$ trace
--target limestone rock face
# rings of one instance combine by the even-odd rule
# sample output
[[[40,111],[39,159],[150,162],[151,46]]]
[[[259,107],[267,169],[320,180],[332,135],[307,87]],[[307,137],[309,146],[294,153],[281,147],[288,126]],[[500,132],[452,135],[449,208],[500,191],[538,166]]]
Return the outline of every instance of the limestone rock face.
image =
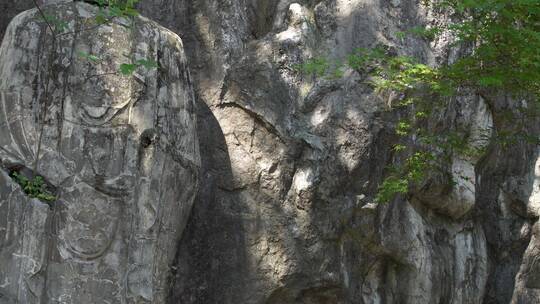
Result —
[[[52,96],[66,96],[63,108],[50,104],[40,172],[59,191],[61,209],[53,211],[48,206],[28,198],[2,174],[1,193],[9,193],[9,212],[0,211],[0,225],[10,222],[11,245],[2,247],[2,261],[13,261],[0,286],[20,286],[27,296],[82,290],[79,277],[91,283],[92,291],[83,295],[98,303],[105,294],[127,301],[150,301],[152,293],[155,303],[212,304],[332,304],[407,303],[408,304],[540,303],[540,277],[537,274],[540,240],[538,222],[538,147],[519,139],[506,148],[493,138],[511,127],[503,116],[510,111],[518,117],[517,101],[504,96],[459,95],[446,110],[436,113],[429,123],[434,130],[457,132],[468,144],[485,152],[476,156],[453,154],[441,160],[441,170],[403,196],[387,204],[373,202],[386,167],[399,161],[391,147],[396,143],[394,125],[400,114],[388,110],[392,98],[382,99],[366,84],[366,74],[346,69],[341,77],[317,78],[300,74],[294,66],[318,55],[339,61],[356,48],[383,45],[394,54],[411,55],[429,64],[450,62],[466,51],[452,47],[447,34],[435,41],[396,34],[418,25],[441,24],[453,16],[432,11],[413,0],[146,0],[139,3],[140,12],[182,36],[195,90],[197,125],[183,123],[185,118],[151,119],[161,111],[140,110],[150,104],[161,104],[163,100],[190,100],[189,98],[164,98],[158,89],[165,82],[170,89],[185,68],[185,59],[178,65],[167,65],[176,56],[164,38],[173,34],[156,34],[157,26],[138,18],[134,40],[119,22],[113,31],[107,27],[99,34],[116,42],[107,47],[84,32],[76,38],[62,37],[56,47],[58,54],[75,50],[71,74],[61,67],[72,60],[55,60]],[[196,184],[184,175],[189,165],[199,162],[186,148],[197,128],[201,156],[200,186],[185,230],[179,242],[171,237],[167,248],[178,247],[178,251],[153,250],[163,255],[139,254],[155,237],[141,232],[162,215],[144,211],[148,204],[138,200],[147,193],[139,183],[178,173],[182,185]],[[3,69],[9,71],[0,75],[5,104],[33,110],[22,112],[35,118],[10,120],[30,135],[44,97],[33,97],[37,89],[29,79],[43,79],[45,67],[35,73],[37,53],[47,58],[45,39],[29,30],[35,28],[44,34],[43,23],[31,22],[9,33],[3,44],[28,44],[23,48],[4,47],[2,52],[16,53],[18,49],[40,49],[35,54],[2,55]],[[125,143],[153,143],[154,135],[167,138],[172,134],[156,126],[171,126],[179,140],[158,141],[170,149],[156,149],[184,160],[158,169],[159,160],[122,165],[117,147],[131,147]],[[137,59],[156,54],[168,73],[138,70],[133,79],[104,75],[98,83],[114,83],[115,90],[97,90],[93,75],[125,62],[125,52]],[[14,149],[5,158],[7,164],[23,163],[31,169],[33,144],[23,145],[17,131],[2,144]],[[159,290],[170,295],[166,303],[148,286],[153,273],[166,274],[172,260],[163,256],[175,252],[175,281]],[[105,65],[85,64],[76,56],[79,50],[113,59]],[[125,273],[126,288],[118,292],[103,278]],[[87,227],[99,226],[100,236],[88,237],[89,228],[77,226],[86,216],[99,219]],[[527,133],[539,134],[538,121],[529,117],[520,117],[527,122]],[[129,172],[149,172],[133,188]],[[25,81],[26,91],[9,89],[4,84]],[[122,101],[136,102],[130,117],[122,108]],[[166,214],[180,227],[188,215]],[[59,130],[57,112],[80,125],[64,123]],[[111,117],[119,129],[96,127]],[[191,194],[182,192],[196,187],[181,187],[182,205]],[[23,297],[0,290],[0,302],[8,297]],[[128,200],[118,185],[136,192]],[[60,284],[67,275],[77,288]],[[127,155],[147,155],[145,147]],[[90,77],[84,81],[72,77],[83,74]],[[109,102],[111,110],[104,110],[100,103]],[[116,250],[125,250],[127,263]],[[125,216],[116,227],[113,218]],[[117,231],[109,246],[107,236]],[[131,126],[135,131],[130,133],[121,127]],[[183,142],[175,148],[165,143]],[[50,233],[41,226],[57,228]],[[28,135],[27,140],[35,144],[36,139]]]
[[[99,8],[83,2],[44,5],[43,10],[50,18],[55,30],[54,36],[35,8],[18,15],[9,25],[0,51],[0,276],[0,303],[163,303],[168,295],[178,243],[187,221],[198,186],[200,161],[193,90],[181,40],[177,35],[143,17],[130,20],[118,18],[108,25],[96,26],[94,18]],[[58,198],[49,204],[29,198],[7,174],[16,170],[31,177],[38,157],[37,170]],[[140,60],[155,61],[159,67],[138,67],[132,76],[119,73],[121,64],[131,64]]]

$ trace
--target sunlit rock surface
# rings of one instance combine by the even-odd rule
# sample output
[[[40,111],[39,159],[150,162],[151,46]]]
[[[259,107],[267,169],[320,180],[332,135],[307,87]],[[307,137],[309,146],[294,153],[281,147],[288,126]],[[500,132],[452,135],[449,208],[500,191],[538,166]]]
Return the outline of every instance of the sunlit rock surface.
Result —
[[[24,12],[14,19],[7,30],[0,53],[0,303],[164,303],[170,289],[177,246],[189,215],[198,186],[200,161],[193,90],[181,40],[176,34],[143,17],[131,19],[116,18],[111,24],[96,27],[94,18],[98,11],[97,7],[81,2],[49,5],[42,8],[55,28],[55,38],[36,9]],[[8,175],[13,170],[32,172],[38,157],[37,173],[43,177],[57,195],[57,200],[47,203],[29,198]],[[154,60],[160,67],[138,67],[132,76],[119,73],[121,64],[131,64],[139,60]]]
[[[465,51],[449,46],[453,38],[445,34],[435,42],[396,34],[416,26],[443,24],[453,16],[428,10],[419,1],[403,0],[143,0],[139,6],[142,13],[182,36],[195,87],[202,172],[200,186],[185,232],[178,246],[174,268],[176,281],[170,286],[168,303],[219,304],[257,303],[272,304],[381,303],[438,304],[485,303],[539,303],[537,260],[538,256],[538,198],[537,147],[520,139],[505,147],[493,137],[511,128],[502,117],[509,111],[520,117],[514,101],[502,96],[460,96],[444,111],[435,113],[430,129],[455,132],[469,144],[483,152],[475,156],[453,153],[439,162],[441,168],[410,194],[383,205],[373,201],[387,166],[400,161],[391,149],[396,142],[393,126],[400,115],[387,111],[393,100],[379,98],[360,71],[347,70],[338,78],[317,78],[300,75],[294,66],[317,55],[340,61],[355,48],[382,45],[397,54],[414,56],[427,64],[451,62]],[[35,223],[46,221],[46,207],[38,202],[25,212]],[[39,257],[39,233],[27,233],[29,248],[22,254]],[[529,134],[538,134],[537,120],[523,116]],[[15,197],[28,201],[15,185],[6,184]],[[99,117],[100,109],[86,107],[89,112]],[[118,37],[118,46],[131,39]],[[33,270],[31,262],[20,267]],[[123,84],[136,91],[136,84]],[[42,39],[34,42],[43,48]]]

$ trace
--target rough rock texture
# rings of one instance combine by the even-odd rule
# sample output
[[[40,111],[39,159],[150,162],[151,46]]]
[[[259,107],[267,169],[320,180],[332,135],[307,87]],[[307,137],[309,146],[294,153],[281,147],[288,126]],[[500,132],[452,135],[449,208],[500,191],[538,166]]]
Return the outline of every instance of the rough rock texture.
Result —
[[[58,27],[55,39],[36,9],[24,12],[14,19],[7,30],[0,53],[0,303],[165,303],[172,280],[172,268],[180,238],[186,224],[199,183],[200,161],[193,90],[181,41],[177,35],[142,17],[131,21],[116,19],[112,24],[93,29],[97,7],[81,2],[45,6],[42,10],[54,20],[62,20],[67,25],[60,34]],[[7,175],[15,169],[31,178],[38,157],[37,173],[42,175],[58,199],[48,204],[26,196],[19,185]],[[117,73],[118,65],[140,59],[152,59],[159,63],[159,69],[137,69],[132,77]],[[99,60],[91,60],[81,54],[99,55]]]
[[[33,6],[32,0],[28,0],[12,1],[2,0],[4,1],[0,1],[0,9],[2,18],[0,20],[0,37],[3,37],[5,30],[12,19],[14,17],[21,12],[28,9],[32,8]]]
[[[407,0],[219,0],[145,0],[139,5],[143,14],[178,33],[183,39],[196,92],[201,163],[201,185],[176,257],[174,286],[169,289],[169,303],[269,303],[335,303],[539,303],[540,299],[538,206],[540,202],[536,147],[519,140],[507,148],[488,137],[509,127],[503,117],[506,110],[516,112],[514,101],[501,96],[461,96],[434,119],[432,128],[458,131],[474,146],[486,148],[486,154],[475,158],[454,154],[446,164],[446,174],[432,176],[409,196],[399,198],[388,204],[373,204],[373,197],[388,165],[398,160],[390,150],[396,139],[392,127],[400,114],[387,111],[389,100],[381,100],[365,82],[365,76],[350,69],[339,79],[317,79],[300,75],[293,67],[308,58],[321,55],[339,59],[355,48],[384,45],[394,52],[415,56],[429,63],[451,61],[463,51],[448,47],[450,36],[434,41],[397,37],[396,33],[416,25],[445,22],[450,16],[426,10],[419,1]],[[36,222],[45,221],[37,207],[26,211]],[[530,119],[528,131],[537,135],[538,123]],[[28,244],[39,241],[29,236]]]

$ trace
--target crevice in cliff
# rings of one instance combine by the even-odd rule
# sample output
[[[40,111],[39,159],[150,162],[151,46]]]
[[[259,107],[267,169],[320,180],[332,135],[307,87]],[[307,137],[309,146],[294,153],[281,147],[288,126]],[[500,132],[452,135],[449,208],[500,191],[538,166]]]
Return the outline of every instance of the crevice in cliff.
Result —
[[[37,174],[37,173],[23,165],[13,165],[6,168],[11,179],[20,186],[23,192],[28,196],[32,198],[36,198],[45,203],[47,203],[52,210],[54,201],[57,199],[57,188],[50,183],[46,178]]]

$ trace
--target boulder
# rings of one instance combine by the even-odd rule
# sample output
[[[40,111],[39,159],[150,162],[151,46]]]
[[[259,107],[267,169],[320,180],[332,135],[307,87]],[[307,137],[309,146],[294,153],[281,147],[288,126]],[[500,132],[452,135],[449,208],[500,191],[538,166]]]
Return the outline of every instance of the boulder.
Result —
[[[17,15],[8,28],[0,52],[0,273],[0,303],[164,303],[169,291],[177,246],[189,216],[199,184],[200,161],[195,112],[195,99],[186,58],[181,40],[176,34],[143,17],[123,18],[117,17],[105,24],[96,24],[97,7],[83,2],[49,4],[42,8],[48,23],[36,8]],[[31,179],[38,174],[55,199],[44,201],[29,196],[11,176],[15,171]]]

